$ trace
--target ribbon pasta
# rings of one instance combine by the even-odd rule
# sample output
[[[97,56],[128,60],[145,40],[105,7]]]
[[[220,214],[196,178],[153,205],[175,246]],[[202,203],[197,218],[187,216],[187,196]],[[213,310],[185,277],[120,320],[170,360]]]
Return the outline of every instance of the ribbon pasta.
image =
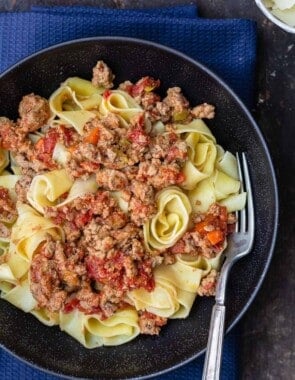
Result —
[[[162,250],[172,246],[184,234],[187,229],[189,221],[189,217],[192,210],[190,202],[186,195],[176,186],[171,186],[159,192],[156,199],[158,211],[156,215],[144,224],[144,236],[146,247],[150,250]]]
[[[3,149],[0,149],[0,173],[8,166],[9,162],[9,155],[7,151]]]
[[[69,177],[64,169],[61,170],[56,170],[34,177],[29,189],[27,198],[31,205],[42,214],[44,213],[44,207],[49,206],[61,207],[71,202],[76,198],[81,197],[88,193],[95,193],[98,188],[94,175],[85,180],[81,179],[77,179],[73,182]],[[68,194],[65,200],[58,202],[60,196],[68,192]]]
[[[222,205],[227,207],[227,211],[231,212],[243,209],[245,207],[246,199],[246,193],[244,192],[239,193],[240,183],[238,179],[236,158],[229,152],[225,152],[222,156],[220,156],[216,164],[216,168],[210,177],[198,183],[196,187],[188,192],[188,196],[192,205],[194,212],[206,212],[211,204],[217,202]]]
[[[214,166],[217,155],[216,140],[209,129],[201,119],[194,119],[191,123],[184,125],[177,124],[175,127],[176,128],[176,132],[184,136],[184,140],[187,144],[188,148],[188,159],[185,163],[183,170],[186,179],[181,185],[182,188],[189,190],[194,189],[197,183],[210,176],[214,170]]]
[[[18,284],[9,291],[6,293],[2,295],[2,298],[25,312],[30,312],[35,308],[37,307],[37,302],[34,298],[30,290],[30,285],[28,279],[26,279]]]
[[[105,320],[101,320],[98,315],[94,314],[90,315],[86,315],[78,310],[75,310],[67,314],[60,312],[59,321],[61,330],[65,331],[70,335],[81,343],[85,348],[95,348],[104,345],[108,346],[111,345],[118,345],[123,344],[135,338],[140,332],[138,321],[138,314],[131,306],[130,308],[118,311],[112,316]]]
[[[15,246],[16,251],[25,261],[30,262],[34,253],[42,242],[46,240],[48,234],[52,236],[56,240],[64,240],[64,233],[61,227],[57,226],[48,219],[45,218],[39,214],[31,207],[25,204],[17,204],[18,217],[12,229],[11,237],[11,241]]]
[[[209,273],[211,269],[218,269],[220,266],[220,256],[214,260],[201,257],[195,258],[185,255],[178,255],[175,264],[169,265],[162,264],[155,268],[154,275],[156,285],[153,291],[149,292],[144,289],[137,289],[129,292],[128,296],[134,304],[137,310],[146,310],[159,316],[173,319],[180,318],[187,318],[197,295],[197,291],[202,279]]]
[[[96,116],[96,112],[92,112],[100,105],[102,99],[101,95],[102,89],[98,89],[92,85],[90,81],[77,77],[69,78],[50,96],[49,103],[53,118],[57,116],[60,120],[53,119],[52,123],[69,124],[75,128],[78,133],[82,135],[84,126],[89,120]]]
[[[126,127],[130,121],[132,117],[143,111],[142,109],[130,95],[124,91],[118,90],[108,90],[109,94],[106,96],[104,96],[100,105],[99,110],[102,115],[106,115],[111,112],[117,115],[119,119],[121,124]]]
[[[38,175],[34,177],[27,195],[28,200],[33,207],[39,212],[44,213],[44,207],[48,206],[52,206],[56,205],[56,201],[60,196],[69,191],[73,184],[73,181],[69,177],[64,169],[60,170],[55,170],[44,174]]]
[[[9,292],[12,288],[18,284],[18,282],[11,270],[10,266],[6,263],[0,265],[0,289],[2,292],[2,294],[5,294]]]

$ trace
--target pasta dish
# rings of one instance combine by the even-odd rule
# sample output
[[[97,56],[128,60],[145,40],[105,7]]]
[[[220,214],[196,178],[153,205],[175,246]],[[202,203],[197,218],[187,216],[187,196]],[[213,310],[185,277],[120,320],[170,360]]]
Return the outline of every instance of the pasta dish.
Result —
[[[202,119],[214,119],[215,107],[205,102],[192,108],[179,87],[171,87],[163,99],[156,93],[161,81],[146,76],[134,83],[127,81],[114,88],[114,76],[110,68],[102,61],[98,61],[93,70],[92,80],[75,77],[67,78],[48,100],[32,93],[23,97],[19,105],[19,117],[16,121],[0,117],[0,286],[1,298],[35,317],[48,326],[57,325],[87,348],[126,343],[140,334],[158,334],[168,319],[186,318],[189,314],[196,297],[213,295],[228,235],[235,226],[234,211],[243,209],[247,195],[241,192],[236,160],[233,154],[223,149]]]

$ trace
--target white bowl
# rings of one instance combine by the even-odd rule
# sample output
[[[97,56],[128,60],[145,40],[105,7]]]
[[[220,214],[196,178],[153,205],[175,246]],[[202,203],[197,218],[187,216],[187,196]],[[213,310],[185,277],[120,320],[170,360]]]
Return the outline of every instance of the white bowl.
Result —
[[[295,35],[295,27],[293,27],[281,21],[271,13],[270,9],[266,7],[266,6],[263,1],[264,0],[255,0],[257,5],[265,16],[271,21],[284,30],[290,33],[294,33]]]

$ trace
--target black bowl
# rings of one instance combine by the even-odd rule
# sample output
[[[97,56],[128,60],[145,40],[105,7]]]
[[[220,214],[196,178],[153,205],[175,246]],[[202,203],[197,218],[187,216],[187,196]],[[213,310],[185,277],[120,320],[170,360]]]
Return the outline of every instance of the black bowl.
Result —
[[[103,59],[113,70],[116,75],[116,85],[125,80],[135,81],[145,75],[150,75],[161,80],[163,91],[172,86],[180,86],[192,104],[207,102],[217,105],[217,116],[211,124],[214,134],[221,145],[232,152],[243,151],[247,152],[254,192],[256,223],[256,235],[254,248],[250,255],[242,260],[234,266],[228,284],[226,330],[231,329],[245,312],[254,298],[265,276],[272,255],[277,229],[278,203],[276,183],[273,168],[267,147],[259,129],[245,107],[234,93],[217,77],[202,65],[180,53],[156,44],[134,39],[107,37],[80,40],[62,44],[42,51],[22,61],[4,73],[0,78],[0,114],[16,119],[18,106],[23,95],[32,92],[48,97],[67,77],[76,75],[86,78],[91,78],[91,70],[98,59]],[[126,345],[87,350],[69,336],[58,329],[44,326],[32,316],[24,313],[4,301],[0,300],[0,344],[5,348],[19,357],[39,367],[61,375],[97,379],[147,377],[167,371],[187,362],[201,354],[206,346],[211,310],[214,300],[197,298],[189,317],[184,320],[170,320],[167,326],[163,328],[160,337],[141,336]]]

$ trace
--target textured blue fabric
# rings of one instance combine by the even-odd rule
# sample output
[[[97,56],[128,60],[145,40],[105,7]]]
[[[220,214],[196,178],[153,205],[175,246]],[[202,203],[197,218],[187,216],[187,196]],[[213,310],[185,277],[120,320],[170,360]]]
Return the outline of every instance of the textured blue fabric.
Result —
[[[158,42],[177,49],[205,64],[223,78],[249,105],[253,91],[253,78],[256,48],[256,27],[254,22],[247,20],[211,20],[189,17],[180,13],[181,17],[170,16],[162,9],[159,16],[154,11],[146,12],[108,10],[92,11],[88,8],[83,12],[80,6],[77,10],[71,9],[67,14],[62,6],[60,9],[40,13],[40,9],[32,12],[0,14],[0,71],[4,70],[17,61],[33,52],[54,44],[76,38],[107,35],[136,37]]]
[[[193,6],[180,6],[157,9],[139,10],[116,10],[85,7],[58,7],[50,8],[34,7],[31,12],[21,13],[0,13],[0,73],[19,60],[34,52],[57,43],[73,39],[85,37],[109,35],[136,37],[161,43],[181,51],[205,64],[222,77],[241,97],[250,107],[252,98],[256,49],[256,25],[250,20],[206,20],[197,18],[197,8]],[[60,378],[42,372],[23,363],[0,348],[0,380],[54,380]],[[221,380],[238,380],[239,334],[237,328],[225,338]],[[203,356],[178,369],[165,375],[158,376],[156,380],[180,380],[201,379],[203,364]]]

